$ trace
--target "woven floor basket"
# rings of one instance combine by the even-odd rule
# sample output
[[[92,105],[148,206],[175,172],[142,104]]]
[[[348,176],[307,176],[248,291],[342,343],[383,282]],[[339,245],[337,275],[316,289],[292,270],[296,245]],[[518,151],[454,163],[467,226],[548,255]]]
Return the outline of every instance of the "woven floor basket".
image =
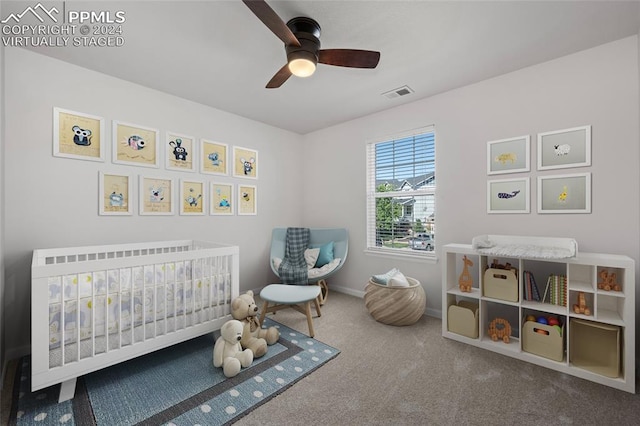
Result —
[[[366,286],[364,299],[366,308],[375,320],[385,324],[397,326],[404,326],[414,324],[424,313],[426,306],[426,296],[424,290],[419,281],[410,277],[406,277],[410,284],[410,287],[391,287],[375,283],[370,280]]]

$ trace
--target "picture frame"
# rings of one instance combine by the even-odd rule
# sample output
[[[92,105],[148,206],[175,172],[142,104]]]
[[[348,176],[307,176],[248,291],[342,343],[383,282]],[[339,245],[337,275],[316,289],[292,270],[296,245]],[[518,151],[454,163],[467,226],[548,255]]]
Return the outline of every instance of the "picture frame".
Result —
[[[206,190],[204,182],[196,180],[184,179],[180,179],[180,215],[205,215],[206,195]]]
[[[200,170],[202,174],[228,175],[228,156],[229,148],[227,144],[212,141],[204,139],[201,139],[200,148]]]
[[[105,172],[99,171],[99,215],[132,215],[133,211],[133,176],[126,174]]]
[[[144,167],[158,168],[160,163],[159,159],[160,157],[159,130],[152,128],[113,120],[112,139],[113,144],[112,155],[112,159],[113,163],[139,166]]]
[[[540,133],[537,136],[537,170],[547,170],[591,166],[591,125],[583,126],[548,132]]]
[[[174,170],[188,172],[195,172],[197,163],[196,142],[194,137],[174,132],[167,131],[164,143],[165,168],[169,170]]]
[[[523,214],[530,213],[530,177],[523,178],[489,180],[487,183],[487,212],[491,214],[495,213],[508,214]]]
[[[235,196],[234,191],[234,185],[229,183],[211,182],[210,187],[210,215],[235,215],[234,200]]]
[[[259,166],[258,157],[258,151],[248,148],[237,146],[233,146],[233,176],[242,178],[257,179],[258,177],[258,170]]]
[[[530,172],[530,135],[525,135],[517,137],[487,142],[487,174],[492,175],[509,173]]]
[[[101,117],[80,112],[54,107],[53,110],[53,156],[60,157],[101,162],[105,162],[105,142],[106,138],[105,127],[105,120]]]
[[[257,187],[254,185],[250,185],[238,184],[237,199],[237,207],[238,215],[257,215]]]
[[[140,175],[139,180],[139,215],[174,215],[174,204],[173,200],[174,186],[172,178],[154,177]]]
[[[591,173],[577,173],[573,174],[538,176],[537,185],[537,199],[538,213],[557,213],[561,214],[576,213],[591,213]]]

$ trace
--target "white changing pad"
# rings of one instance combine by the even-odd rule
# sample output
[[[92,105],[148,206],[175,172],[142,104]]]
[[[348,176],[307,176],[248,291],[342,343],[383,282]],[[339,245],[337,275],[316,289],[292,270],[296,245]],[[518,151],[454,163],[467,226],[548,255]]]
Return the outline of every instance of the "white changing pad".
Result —
[[[577,242],[572,238],[549,237],[513,236],[505,235],[481,235],[473,238],[472,243],[472,248],[482,255],[504,256],[508,257],[519,258],[558,259],[575,257],[578,253]]]

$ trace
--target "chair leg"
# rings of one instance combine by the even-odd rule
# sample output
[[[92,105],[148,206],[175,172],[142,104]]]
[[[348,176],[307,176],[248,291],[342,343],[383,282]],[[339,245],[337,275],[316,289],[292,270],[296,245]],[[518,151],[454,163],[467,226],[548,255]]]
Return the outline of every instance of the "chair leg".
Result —
[[[310,337],[314,337],[313,320],[311,314],[311,305],[309,300],[305,304],[305,311],[306,313]]]
[[[320,305],[319,302],[318,298],[315,298],[314,301],[315,308],[317,313],[317,316],[320,317],[321,315]]]
[[[263,306],[259,321],[261,326],[264,324],[264,319],[266,315],[268,306],[268,301],[263,302]]]
[[[329,289],[326,280],[322,279],[320,279],[317,283],[318,286],[320,286],[321,290],[319,298],[320,300],[320,305],[324,305],[325,304],[328,297],[328,293]]]

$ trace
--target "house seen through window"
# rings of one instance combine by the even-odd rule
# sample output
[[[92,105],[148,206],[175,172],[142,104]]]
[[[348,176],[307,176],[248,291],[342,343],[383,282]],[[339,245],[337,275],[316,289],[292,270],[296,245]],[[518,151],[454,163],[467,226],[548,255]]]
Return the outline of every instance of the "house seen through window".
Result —
[[[435,193],[436,189],[435,170],[435,130],[432,126],[405,133],[380,141],[372,142],[367,145],[367,249],[402,254],[418,254],[433,255],[435,246]]]

